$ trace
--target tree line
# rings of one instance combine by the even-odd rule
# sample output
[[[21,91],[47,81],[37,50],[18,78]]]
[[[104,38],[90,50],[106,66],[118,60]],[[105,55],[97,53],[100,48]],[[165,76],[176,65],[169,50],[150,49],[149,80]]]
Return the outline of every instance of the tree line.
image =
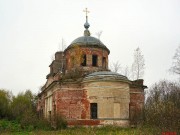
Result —
[[[0,119],[16,120],[17,122],[21,123],[22,128],[26,128],[24,127],[28,125],[34,125],[32,124],[36,123],[37,118],[36,111],[36,95],[34,94],[32,94],[31,90],[27,90],[24,92],[19,93],[17,96],[14,96],[10,91],[2,89],[0,89]]]
[[[17,96],[14,96],[10,91],[2,89],[0,89],[0,120],[5,119],[9,121],[14,121],[20,124],[21,128],[21,129],[25,129],[25,130],[30,128],[33,129],[44,129],[42,130],[59,129],[64,128],[68,125],[67,124],[64,118],[63,118],[59,115],[55,116],[55,122],[54,120],[55,125],[52,125],[52,123],[46,119],[42,117],[39,117],[37,110],[36,112],[37,106],[37,95],[32,93],[31,90],[27,90],[24,92],[19,93]],[[1,129],[1,123],[0,125],[0,131]]]

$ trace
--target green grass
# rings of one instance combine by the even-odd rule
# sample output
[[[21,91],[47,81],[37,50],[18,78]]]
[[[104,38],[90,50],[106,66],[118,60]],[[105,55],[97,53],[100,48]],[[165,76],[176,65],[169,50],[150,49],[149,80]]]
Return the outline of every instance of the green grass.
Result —
[[[15,132],[22,131],[20,124],[16,121],[1,120],[0,121],[0,135],[2,131],[3,132],[7,132],[5,131],[11,132]]]
[[[164,132],[176,132],[177,134],[178,135],[178,131],[172,131],[164,130],[154,127],[147,126],[132,128],[122,128],[113,126],[97,127],[73,127],[55,131],[54,130],[38,129],[33,129],[30,127],[26,129],[22,129],[20,125],[15,121],[0,120],[0,135],[161,135],[163,131]]]
[[[14,132],[6,131],[0,134],[5,135],[159,135],[157,134],[161,135],[161,131],[160,130],[156,130],[149,128],[129,128],[111,127],[107,126],[109,127],[99,127],[101,128],[95,127],[96,128],[88,127],[81,127],[69,128],[61,130],[55,131],[46,131],[42,130],[26,131],[19,131]]]

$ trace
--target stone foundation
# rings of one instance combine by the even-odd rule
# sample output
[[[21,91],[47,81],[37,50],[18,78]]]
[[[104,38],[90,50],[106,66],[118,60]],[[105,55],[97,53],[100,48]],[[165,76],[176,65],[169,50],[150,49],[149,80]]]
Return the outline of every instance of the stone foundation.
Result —
[[[85,119],[87,120],[67,120],[68,124],[68,126],[105,126],[112,125],[122,127],[126,127],[130,126],[130,124],[129,120],[111,120],[113,119],[105,120],[99,119],[95,120],[89,119]]]

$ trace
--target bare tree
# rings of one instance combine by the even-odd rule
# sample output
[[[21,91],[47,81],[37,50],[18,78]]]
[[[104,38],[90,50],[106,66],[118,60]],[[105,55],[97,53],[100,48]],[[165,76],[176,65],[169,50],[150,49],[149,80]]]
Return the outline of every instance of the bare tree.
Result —
[[[171,68],[170,67],[170,71],[171,71],[176,74],[180,75],[180,44],[179,46],[176,50],[176,52],[173,58],[173,64]]]
[[[103,31],[100,31],[95,34],[99,37],[98,38],[99,40],[101,36]]]
[[[126,66],[123,70],[123,75],[129,78],[130,76],[130,71],[128,66]]]
[[[132,78],[133,80],[142,78],[144,74],[145,64],[144,57],[141,53],[141,51],[139,47],[136,49],[135,48],[134,55],[134,61],[132,65]]]
[[[117,62],[113,62],[110,67],[112,71],[117,73],[120,72],[121,68],[121,63],[120,65],[119,61],[115,61]]]

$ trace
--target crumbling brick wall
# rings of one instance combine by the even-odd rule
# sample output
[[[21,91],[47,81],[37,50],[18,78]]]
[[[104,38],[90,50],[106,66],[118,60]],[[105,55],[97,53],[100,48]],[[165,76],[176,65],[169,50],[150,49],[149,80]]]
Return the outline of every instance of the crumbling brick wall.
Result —
[[[140,120],[142,119],[143,111],[145,97],[144,93],[144,89],[147,87],[143,85],[143,81],[141,78],[140,80],[132,81],[132,84],[130,86],[130,107],[129,105],[130,111],[130,116],[131,124],[135,124]]]
[[[55,95],[53,100],[55,101],[56,109],[55,109],[57,113],[63,115],[65,118],[70,119],[86,119],[88,114],[89,103],[87,99],[86,92],[87,91],[82,90],[81,87],[75,84],[65,84],[60,87],[62,88],[58,90],[54,93]]]

